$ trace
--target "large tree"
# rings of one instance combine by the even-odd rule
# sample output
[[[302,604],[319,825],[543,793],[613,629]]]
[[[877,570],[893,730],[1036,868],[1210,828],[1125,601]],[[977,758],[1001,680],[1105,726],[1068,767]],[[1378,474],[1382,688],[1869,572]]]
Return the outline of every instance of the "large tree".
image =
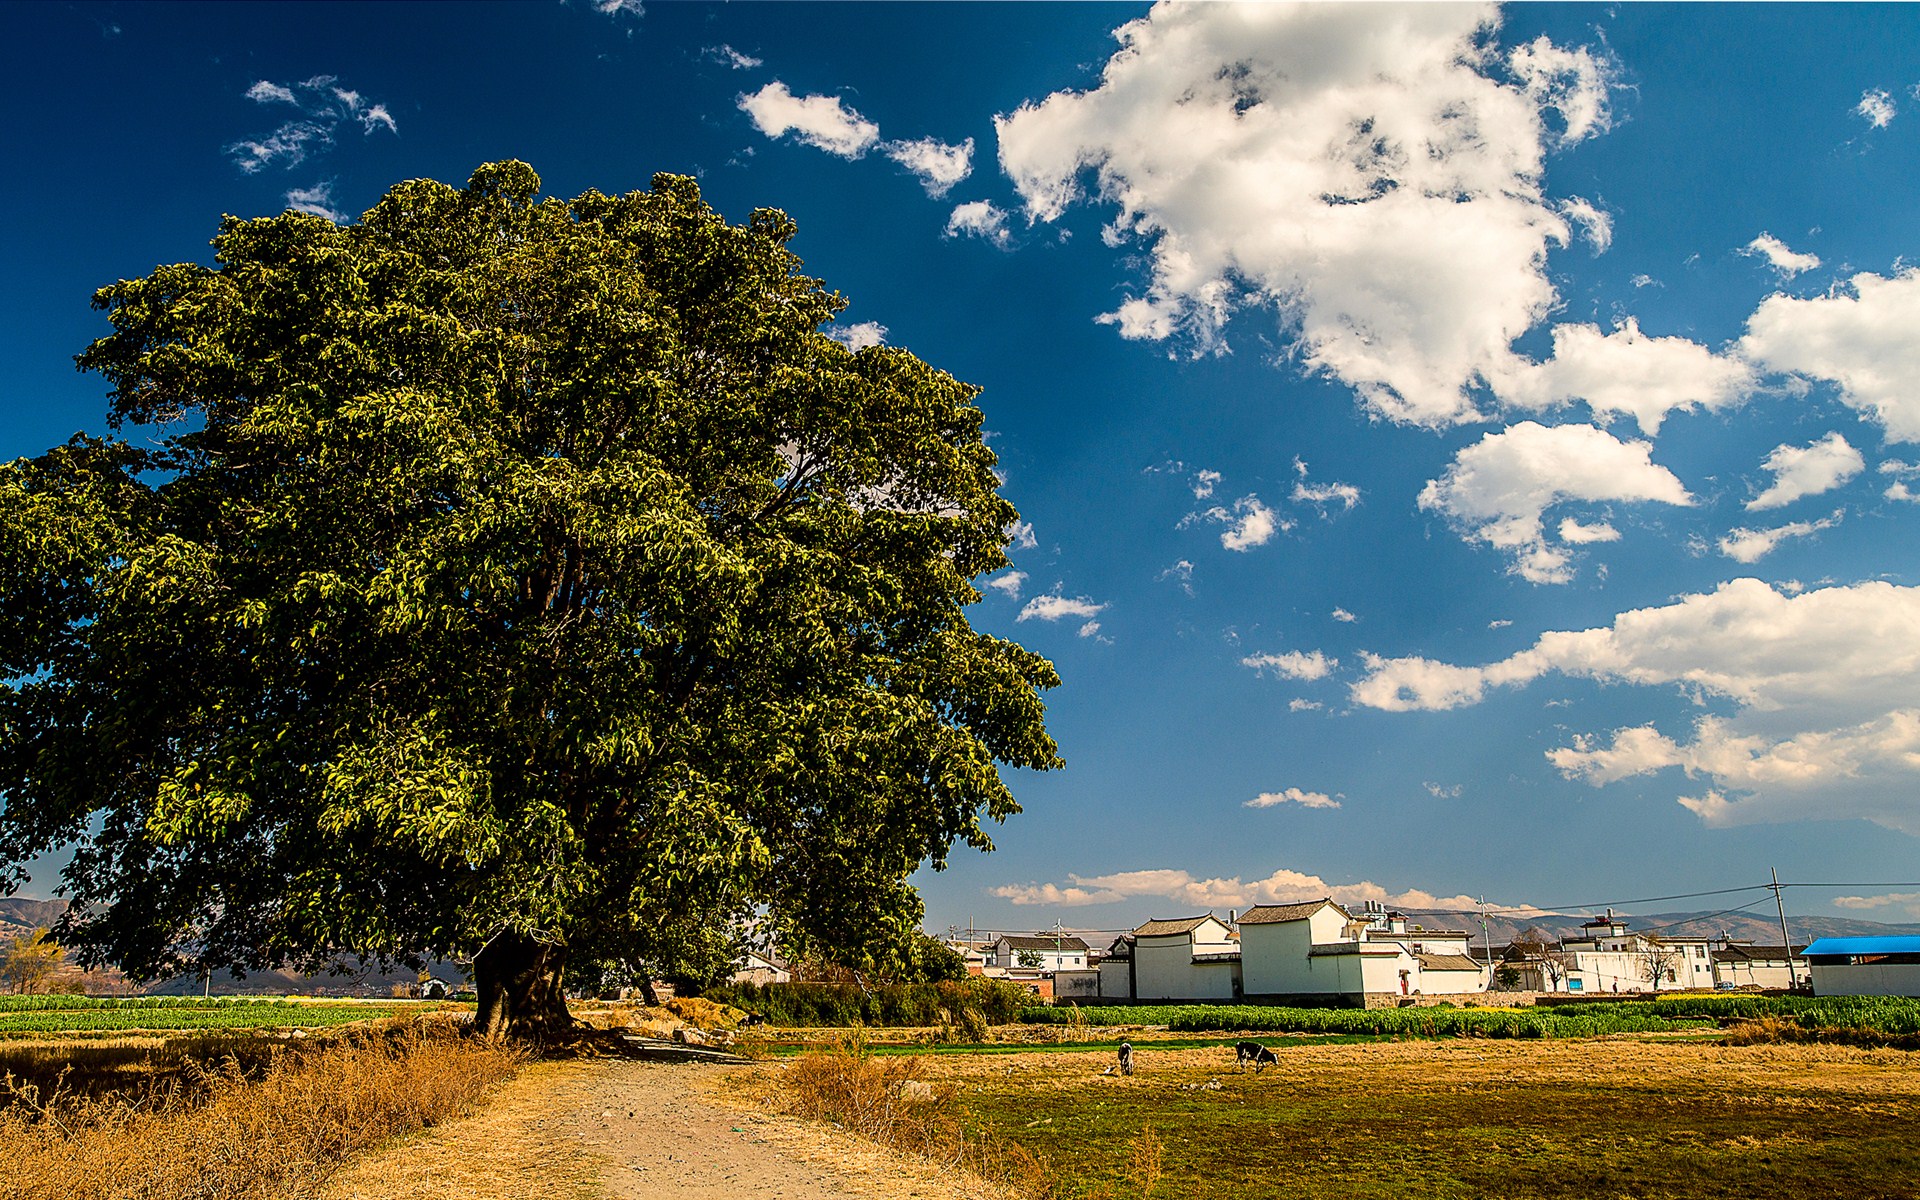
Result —
[[[800,270],[787,215],[767,208],[732,226],[705,205],[693,180],[661,174],[650,191],[541,200],[533,170],[514,161],[481,167],[463,190],[420,179],[396,185],[354,225],[297,213],[221,224],[214,265],[176,264],[96,293],[113,329],[78,357],[109,384],[112,438],[85,438],[0,469],[0,863],[73,844],[63,942],[142,977],[219,967],[318,966],[341,957],[473,956],[486,1031],[564,1027],[563,964],[670,960],[672,931],[751,915],[791,952],[878,966],[909,942],[923,911],[907,876],[1018,809],[999,769],[1057,767],[1039,694],[1058,680],[1047,660],[968,626],[973,578],[1001,567],[1014,509],[1000,495],[973,388],[893,347],[848,350],[822,332],[845,301]]]

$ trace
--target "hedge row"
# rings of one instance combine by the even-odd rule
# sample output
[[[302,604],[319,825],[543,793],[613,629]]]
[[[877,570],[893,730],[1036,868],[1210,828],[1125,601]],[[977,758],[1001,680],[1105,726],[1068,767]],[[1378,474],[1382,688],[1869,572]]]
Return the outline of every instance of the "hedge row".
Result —
[[[1012,1023],[1032,999],[1032,991],[1017,984],[977,977],[962,981],[945,981],[928,984],[883,984],[863,989],[855,984],[778,983],[725,985],[704,990],[704,998],[759,1014],[772,1024],[787,1026],[931,1026],[960,1022],[968,1012],[990,1024]]]

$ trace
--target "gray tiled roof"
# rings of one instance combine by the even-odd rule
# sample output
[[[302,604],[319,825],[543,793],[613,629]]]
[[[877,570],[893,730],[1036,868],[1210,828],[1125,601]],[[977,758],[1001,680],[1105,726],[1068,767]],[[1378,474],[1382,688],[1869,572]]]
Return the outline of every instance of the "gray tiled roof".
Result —
[[[1351,914],[1329,898],[1287,905],[1258,905],[1241,914],[1238,919],[1240,925],[1276,923],[1291,921],[1308,917],[1323,907],[1330,905],[1344,917],[1351,919]]]

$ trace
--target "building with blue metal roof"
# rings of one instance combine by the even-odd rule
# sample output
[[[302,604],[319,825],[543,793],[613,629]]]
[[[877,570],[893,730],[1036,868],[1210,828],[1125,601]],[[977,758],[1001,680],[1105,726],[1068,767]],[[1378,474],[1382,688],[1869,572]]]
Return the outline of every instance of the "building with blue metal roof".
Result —
[[[1816,995],[1875,995],[1920,997],[1920,936],[1828,937],[1811,942],[1803,952],[1813,977],[1813,985]]]

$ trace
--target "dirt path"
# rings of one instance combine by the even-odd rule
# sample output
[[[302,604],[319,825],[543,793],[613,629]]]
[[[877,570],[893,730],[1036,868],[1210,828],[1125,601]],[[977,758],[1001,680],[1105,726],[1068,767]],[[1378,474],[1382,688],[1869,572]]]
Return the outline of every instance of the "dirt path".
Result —
[[[618,1059],[541,1063],[528,1067],[475,1116],[428,1131],[356,1164],[333,1181],[317,1200],[379,1200],[423,1190],[475,1200],[538,1197],[560,1200],[825,1200],[982,1200],[984,1193],[931,1166],[875,1147],[834,1130],[751,1110],[728,1097],[731,1073],[772,1069],[647,1063]]]

